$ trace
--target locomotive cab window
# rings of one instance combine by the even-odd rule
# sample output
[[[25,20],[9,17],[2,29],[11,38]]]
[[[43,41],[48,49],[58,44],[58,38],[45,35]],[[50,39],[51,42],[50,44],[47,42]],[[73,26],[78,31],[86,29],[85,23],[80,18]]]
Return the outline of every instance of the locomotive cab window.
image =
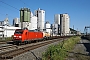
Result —
[[[22,31],[15,31],[15,34],[22,34],[24,32]]]

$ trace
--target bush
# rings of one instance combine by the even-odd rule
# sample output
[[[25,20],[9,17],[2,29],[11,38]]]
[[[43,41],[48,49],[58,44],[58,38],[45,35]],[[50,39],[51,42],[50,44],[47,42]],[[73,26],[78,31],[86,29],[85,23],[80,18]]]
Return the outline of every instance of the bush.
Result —
[[[46,60],[64,60],[64,57],[65,59],[68,55],[68,52],[66,51],[70,51],[73,47],[80,39],[80,37],[72,37],[68,39],[62,42],[61,42],[57,45],[53,45],[49,46],[49,47],[45,53],[43,53],[43,58],[41,59]]]
[[[0,38],[0,42],[5,42],[13,40],[13,37],[8,37],[6,38],[5,36],[4,38]]]

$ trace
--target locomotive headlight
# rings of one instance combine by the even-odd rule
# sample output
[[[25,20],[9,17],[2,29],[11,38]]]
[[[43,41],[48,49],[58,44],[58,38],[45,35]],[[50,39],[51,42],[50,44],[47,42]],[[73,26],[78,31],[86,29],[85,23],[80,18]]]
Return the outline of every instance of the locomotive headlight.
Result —
[[[15,35],[14,37],[16,37]]]
[[[22,36],[19,36],[20,39]]]

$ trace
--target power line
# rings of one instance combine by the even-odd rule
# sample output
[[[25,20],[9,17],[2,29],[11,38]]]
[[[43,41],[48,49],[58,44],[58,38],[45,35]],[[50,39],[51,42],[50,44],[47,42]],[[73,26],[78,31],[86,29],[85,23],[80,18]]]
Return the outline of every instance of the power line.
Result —
[[[11,9],[4,6],[0,5],[1,7],[5,8],[14,12],[17,12],[15,11],[14,11]]]
[[[19,9],[11,5],[4,2],[0,0],[0,2],[9,6],[17,10],[19,10]],[[5,15],[8,13],[4,14],[0,13],[0,15],[6,16]],[[9,16],[11,15],[8,16],[13,18],[13,16]],[[0,6],[4,7],[1,5],[0,5]],[[5,8],[6,8],[6,7],[5,6]]]
[[[0,13],[1,15],[5,15],[1,13]]]
[[[0,13],[0,15],[6,16],[6,14],[4,14]],[[8,17],[14,18],[13,17],[13,16],[8,15]]]
[[[0,2],[4,4],[9,6],[10,7],[15,9],[19,11],[19,9],[11,5],[0,0]],[[5,15],[9,13],[4,14],[0,13],[0,15],[7,16]],[[10,16],[10,14],[8,17],[14,18],[14,16]]]
[[[21,0],[18,1],[22,2],[25,6],[29,6],[27,7],[31,9],[30,10],[32,9],[33,11],[33,7],[30,5]]]
[[[8,4],[2,1],[0,1],[0,2],[5,4],[17,10],[19,10],[19,9]]]
[[[24,2],[25,1],[20,0],[22,3],[28,6],[30,6]]]

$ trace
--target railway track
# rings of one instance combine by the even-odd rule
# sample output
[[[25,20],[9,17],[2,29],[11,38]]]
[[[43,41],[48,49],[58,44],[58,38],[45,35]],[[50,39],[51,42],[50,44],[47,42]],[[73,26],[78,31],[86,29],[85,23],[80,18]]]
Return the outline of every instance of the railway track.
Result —
[[[22,45],[22,48],[17,47],[19,48],[17,49],[16,49],[5,52],[0,53],[0,59],[11,59],[16,56],[28,51],[41,47],[49,44],[52,43],[62,40],[60,39],[53,39],[55,40],[50,40],[37,43],[33,44],[29,44],[29,45],[23,47]]]
[[[35,43],[28,44],[19,46],[15,45],[11,45],[3,46],[1,47],[0,45],[0,59],[11,59],[16,56],[28,51],[38,48],[42,46],[47,45],[54,42],[59,41],[61,40],[60,39],[64,38],[68,38],[72,36],[68,36],[64,37],[66,36],[61,37],[57,36],[59,37],[54,37],[49,40],[39,42]],[[57,40],[58,38],[59,40]]]
[[[17,48],[17,45],[7,44],[3,45],[1,45],[0,48],[0,53],[9,51],[14,49]]]
[[[5,44],[7,42],[0,42],[0,44]]]

